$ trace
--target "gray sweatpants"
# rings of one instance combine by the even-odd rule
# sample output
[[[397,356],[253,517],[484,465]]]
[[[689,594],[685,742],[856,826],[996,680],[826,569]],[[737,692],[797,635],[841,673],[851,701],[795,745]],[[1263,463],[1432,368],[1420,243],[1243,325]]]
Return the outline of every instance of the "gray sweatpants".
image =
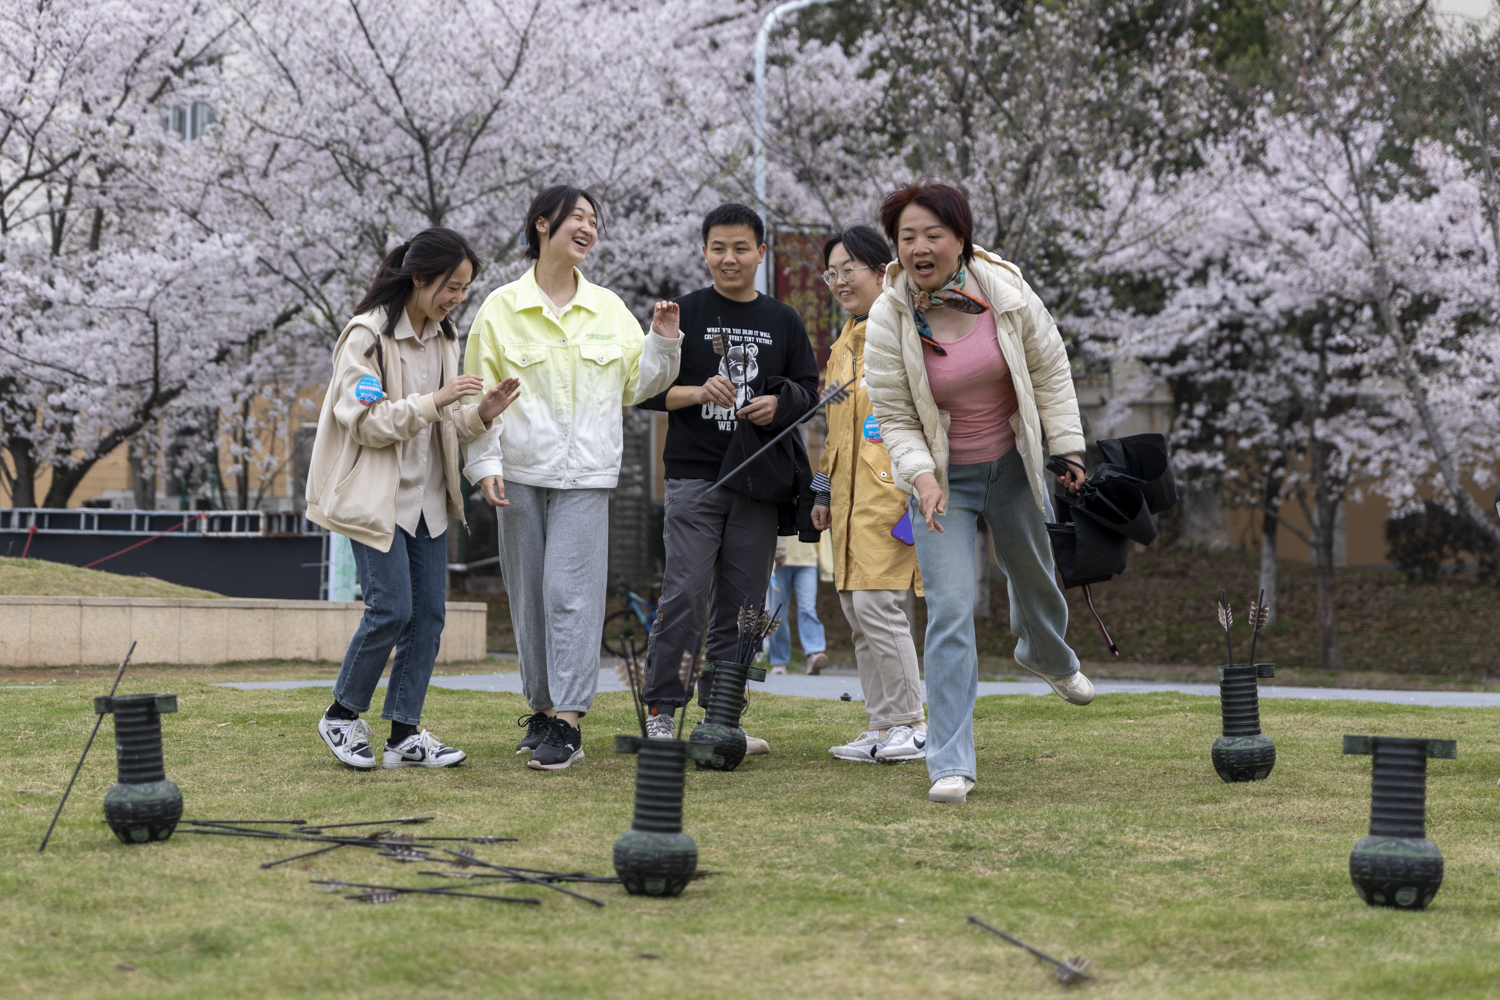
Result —
[[[497,508],[500,559],[519,655],[523,692],[532,711],[588,711],[597,691],[607,580],[609,489],[553,489],[508,482],[505,488],[510,506]]]
[[[731,660],[738,642],[737,617],[742,605],[759,606],[765,598],[776,546],[777,509],[774,504],[753,500],[724,488],[710,492],[711,483],[705,480],[671,479],[665,482],[664,540],[666,557],[659,606],[660,624],[652,631],[648,644],[645,701],[652,706],[680,706],[688,699],[678,676],[684,650],[696,654],[709,615],[706,655],[708,660]]]

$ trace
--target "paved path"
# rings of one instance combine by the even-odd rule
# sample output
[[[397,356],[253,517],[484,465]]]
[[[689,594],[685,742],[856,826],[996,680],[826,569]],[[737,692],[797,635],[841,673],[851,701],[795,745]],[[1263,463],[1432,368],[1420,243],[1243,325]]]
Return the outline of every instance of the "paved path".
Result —
[[[1438,707],[1500,707],[1500,693],[1378,690],[1260,685],[1260,698],[1295,698],[1319,700],[1351,700]],[[791,674],[770,676],[764,684],[752,683],[752,690],[791,696],[838,699],[846,695],[852,700],[863,701],[863,694],[857,676],[811,676]],[[1218,685],[1148,681],[1101,681],[1094,682],[1099,695],[1130,693],[1178,692],[1192,695],[1218,697]],[[521,693],[519,673],[440,676],[432,678],[431,686],[449,689]],[[979,682],[979,695],[1049,695],[1052,689],[1040,680],[1009,682]],[[333,687],[333,680],[237,682],[222,685],[244,690]],[[628,689],[617,680],[613,669],[600,670],[599,691],[623,691]]]

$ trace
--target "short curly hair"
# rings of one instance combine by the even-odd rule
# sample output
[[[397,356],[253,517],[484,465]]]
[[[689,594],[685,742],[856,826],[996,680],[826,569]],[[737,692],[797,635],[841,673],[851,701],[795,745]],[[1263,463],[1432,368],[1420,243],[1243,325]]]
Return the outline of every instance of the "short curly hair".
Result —
[[[974,254],[973,234],[974,228],[972,211],[965,195],[955,187],[945,184],[917,180],[889,193],[882,202],[879,213],[881,224],[892,243],[899,247],[898,231],[902,213],[910,204],[917,204],[933,212],[945,226],[957,235],[963,244],[962,259],[965,264],[971,262]]]

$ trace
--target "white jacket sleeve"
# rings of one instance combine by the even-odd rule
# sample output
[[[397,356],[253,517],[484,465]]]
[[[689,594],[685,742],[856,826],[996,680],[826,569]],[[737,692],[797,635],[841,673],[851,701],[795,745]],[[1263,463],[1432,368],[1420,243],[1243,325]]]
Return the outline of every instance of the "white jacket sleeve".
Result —
[[[1040,421],[1047,438],[1048,450],[1054,455],[1082,454],[1086,446],[1071,368],[1065,345],[1055,322],[1043,303],[1028,284],[1024,284],[1023,337],[1026,359]]]
[[[625,387],[625,405],[631,406],[664,392],[676,382],[680,369],[681,347],[683,335],[680,331],[677,338],[670,339],[660,336],[648,328]]]
[[[477,484],[485,477],[494,476],[503,478],[503,469],[501,443],[503,417],[497,417],[492,423],[491,427],[465,446],[466,463],[463,470],[464,477],[471,483]]]
[[[893,477],[897,485],[911,493],[913,480],[923,472],[936,473],[936,464],[928,446],[919,412],[912,393],[900,336],[900,315],[884,295],[872,308],[866,329],[865,376],[873,414],[878,422],[885,447],[891,459]]]

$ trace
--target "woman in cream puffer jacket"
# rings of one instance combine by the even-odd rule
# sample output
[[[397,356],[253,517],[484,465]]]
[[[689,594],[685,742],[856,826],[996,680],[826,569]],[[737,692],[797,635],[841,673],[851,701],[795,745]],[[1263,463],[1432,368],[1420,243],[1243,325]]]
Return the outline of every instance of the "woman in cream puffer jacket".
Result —
[[[927,756],[933,801],[962,802],[976,779],[972,716],[979,677],[973,620],[975,539],[982,519],[991,530],[997,562],[1007,578],[1017,663],[1046,680],[1068,702],[1087,705],[1094,692],[1066,641],[1067,607],[1057,583],[1045,523],[1049,519],[1045,466],[1047,450],[1078,466],[1066,479],[1071,490],[1081,486],[1084,439],[1066,350],[1053,320],[1015,266],[972,244],[973,217],[962,194],[945,184],[914,184],[890,194],[881,208],[881,222],[898,250],[898,261],[887,268],[882,295],[871,310],[866,333],[865,366],[869,395],[897,484],[910,492],[915,544],[926,592],[928,622],[924,652],[929,716]]]

